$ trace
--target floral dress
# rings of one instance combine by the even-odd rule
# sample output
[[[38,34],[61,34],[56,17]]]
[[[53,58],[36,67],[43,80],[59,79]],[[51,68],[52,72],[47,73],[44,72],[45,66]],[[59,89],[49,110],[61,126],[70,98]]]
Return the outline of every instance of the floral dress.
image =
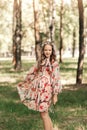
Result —
[[[27,106],[30,110],[31,109],[42,112],[47,111],[51,104],[52,98],[53,95],[56,94],[60,93],[62,88],[60,78],[59,71],[59,67],[57,61],[56,61],[51,64],[49,60],[45,60],[45,62],[44,63],[40,65],[39,70],[39,72],[37,66],[38,65],[33,66],[28,73],[24,81],[19,83],[17,87],[20,98],[23,104]]]

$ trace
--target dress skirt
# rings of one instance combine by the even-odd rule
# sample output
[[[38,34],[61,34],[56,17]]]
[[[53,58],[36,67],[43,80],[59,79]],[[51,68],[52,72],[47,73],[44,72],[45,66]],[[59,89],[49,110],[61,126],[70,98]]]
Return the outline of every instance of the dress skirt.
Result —
[[[46,77],[44,74],[43,76],[39,76],[35,77],[32,81],[28,80],[21,83],[20,82],[17,88],[20,96],[20,98],[21,100],[23,104],[24,104],[30,109],[31,109],[42,112],[45,111],[47,111],[51,103],[52,93],[52,87],[50,81],[50,77]]]
[[[27,75],[25,80],[24,81],[19,83],[17,87],[20,98],[23,104],[27,106],[30,109],[41,112],[48,111],[49,108],[51,104],[52,100],[53,93],[54,94],[58,94],[61,90],[61,86],[59,80],[60,82],[59,77],[59,73],[57,73],[58,69],[56,69],[56,67],[58,68],[58,65],[54,64],[55,65],[51,67],[48,63],[47,65],[41,67],[39,72],[37,72],[36,67],[32,67],[32,68]]]

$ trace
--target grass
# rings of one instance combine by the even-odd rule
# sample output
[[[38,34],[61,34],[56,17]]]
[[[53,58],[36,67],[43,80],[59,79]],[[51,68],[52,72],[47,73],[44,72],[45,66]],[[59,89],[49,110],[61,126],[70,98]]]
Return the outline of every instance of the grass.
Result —
[[[28,61],[23,61],[23,70],[20,72],[15,72],[10,68],[12,68],[11,61],[2,61],[0,64],[0,80],[1,78],[0,85],[0,130],[43,130],[43,126],[42,121],[40,118],[40,116],[39,112],[37,112],[30,110],[21,103],[20,102],[19,96],[17,92],[16,86],[19,81],[23,79],[28,71],[30,66],[32,66],[33,62],[31,63],[26,62]],[[62,93],[58,96],[59,100],[55,107],[51,106],[50,110],[49,111],[51,117],[54,124],[55,125],[60,129],[58,130],[87,130],[87,79],[87,62],[85,62],[84,67],[84,80],[83,84],[79,86],[72,82],[73,80],[71,79],[75,79],[76,73],[77,63],[75,59],[66,59],[62,65],[60,65],[61,75],[61,76],[64,80],[69,81],[68,84],[64,84]]]

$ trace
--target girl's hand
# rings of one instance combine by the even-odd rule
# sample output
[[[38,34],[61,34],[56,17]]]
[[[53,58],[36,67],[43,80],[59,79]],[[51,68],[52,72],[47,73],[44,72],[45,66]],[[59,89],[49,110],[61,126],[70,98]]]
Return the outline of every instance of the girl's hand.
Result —
[[[53,95],[52,101],[54,105],[55,105],[58,100],[58,99],[57,95]]]

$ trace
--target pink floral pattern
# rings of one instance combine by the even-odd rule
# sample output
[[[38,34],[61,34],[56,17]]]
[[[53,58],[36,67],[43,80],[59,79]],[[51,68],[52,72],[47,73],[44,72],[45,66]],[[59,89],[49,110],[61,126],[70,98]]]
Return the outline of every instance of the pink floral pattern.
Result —
[[[46,60],[44,64],[41,65],[39,70],[38,72],[37,65],[33,66],[28,73],[24,81],[19,83],[17,87],[20,98],[23,104],[27,106],[30,110],[31,109],[42,112],[45,111],[47,111],[50,106],[52,97],[53,94],[57,94],[61,92],[62,88],[60,78],[59,70],[59,66],[57,62],[58,61],[56,61],[51,64],[50,63],[50,62]]]

